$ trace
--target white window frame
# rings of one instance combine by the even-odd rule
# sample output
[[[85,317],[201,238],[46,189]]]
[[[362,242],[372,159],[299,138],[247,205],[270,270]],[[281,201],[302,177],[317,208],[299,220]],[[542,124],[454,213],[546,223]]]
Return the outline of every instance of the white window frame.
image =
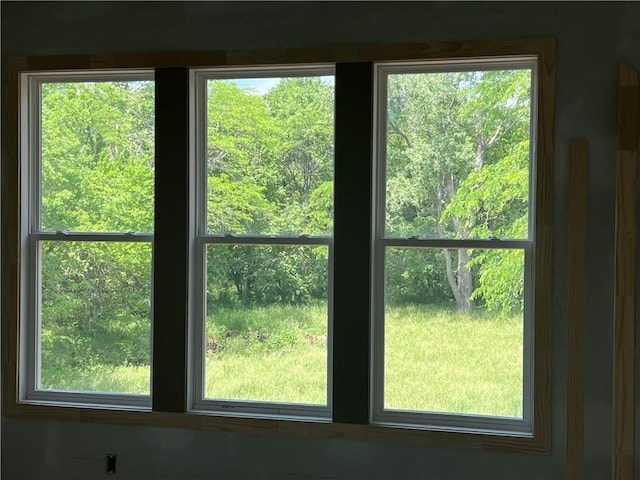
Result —
[[[374,116],[376,123],[374,130],[373,242],[372,277],[372,311],[371,414],[370,424],[421,428],[478,433],[515,434],[526,436],[533,436],[534,336],[534,283],[536,161],[537,123],[537,75],[538,61],[535,56],[497,57],[472,59],[428,60],[413,62],[387,62],[374,64]],[[531,73],[530,121],[528,239],[466,239],[385,237],[386,209],[386,164],[387,76],[393,73],[423,73],[500,70],[498,69],[528,69]],[[519,249],[523,251],[525,256],[524,280],[523,357],[523,418],[516,418],[446,412],[390,409],[384,407],[385,289],[385,252],[388,247],[445,248]]]
[[[335,76],[335,65],[306,65],[263,67],[234,67],[195,69],[190,70],[191,89],[192,181],[193,188],[192,211],[195,234],[190,243],[192,247],[190,302],[192,309],[189,320],[188,404],[190,412],[213,412],[219,415],[238,417],[257,417],[322,421],[330,421],[332,409],[333,333],[333,236],[240,235],[208,234],[207,215],[207,80],[227,79],[322,76]],[[324,246],[328,247],[327,362],[327,405],[263,401],[216,399],[205,397],[206,323],[206,249],[208,245],[243,245]]]
[[[46,241],[149,243],[153,257],[153,234],[149,232],[74,232],[41,230],[41,86],[45,83],[126,81],[154,81],[153,70],[123,70],[104,71],[83,70],[60,72],[30,72],[21,74],[21,191],[21,201],[24,206],[21,215],[21,276],[22,280],[21,299],[20,371],[25,373],[19,376],[19,398],[26,403],[61,405],[74,405],[110,408],[144,410],[151,410],[151,395],[118,393],[40,389],[41,350],[40,281],[40,269],[39,242]],[[153,272],[149,271],[151,278],[151,309],[153,304]],[[153,311],[150,315],[150,342],[153,330]],[[151,369],[149,384],[151,392]]]
[[[6,138],[2,161],[3,188],[2,263],[2,311],[6,353],[3,363],[3,415],[10,417],[109,423],[137,423],[146,425],[245,432],[262,432],[275,429],[293,435],[346,438],[355,440],[403,442],[426,446],[439,445],[518,452],[528,454],[547,454],[551,451],[553,406],[552,357],[553,336],[554,168],[557,42],[552,36],[402,44],[355,45],[281,50],[228,50],[220,51],[66,55],[7,57]],[[375,269],[373,215],[368,211],[359,219],[356,210],[373,210],[375,205],[362,202],[376,182],[369,180],[376,162],[366,163],[376,145],[371,138],[377,122],[371,117],[376,98],[365,104],[376,76],[371,73],[377,62],[451,63],[462,64],[468,59],[484,61],[537,58],[537,82],[530,98],[538,117],[533,125],[537,176],[529,178],[531,187],[537,194],[537,205],[531,204],[530,217],[537,229],[535,243],[535,319],[530,324],[534,362],[532,432],[494,430],[484,425],[479,429],[447,426],[436,413],[430,425],[424,417],[382,421],[373,415],[372,367],[375,335],[371,295],[376,292],[370,278]],[[353,99],[358,110],[336,103],[336,138],[347,152],[336,152],[344,179],[353,181],[360,196],[357,209],[348,207],[344,183],[336,182],[342,214],[338,218],[342,234],[335,235],[338,255],[363,249],[370,262],[365,270],[360,256],[354,277],[366,290],[359,289],[355,305],[346,302],[342,291],[335,293],[339,337],[332,348],[342,363],[336,368],[332,419],[322,418],[300,423],[296,417],[211,410],[193,413],[192,362],[192,340],[193,318],[193,282],[195,161],[193,152],[195,132],[185,124],[193,120],[193,90],[188,81],[193,69],[248,69],[271,65],[336,65],[336,96],[353,95],[361,84],[363,88]],[[26,398],[29,291],[29,184],[29,112],[27,76],[123,72],[156,72],[157,141],[159,129],[166,138],[156,144],[157,178],[163,201],[155,204],[165,213],[155,216],[162,238],[155,231],[154,256],[158,284],[153,289],[171,292],[171,298],[154,299],[162,307],[177,304],[176,308],[155,313],[154,354],[163,361],[152,371],[154,404],[150,413],[147,407],[133,407],[94,395],[41,401]],[[174,278],[166,278],[166,262],[171,261],[172,248],[178,249],[180,276],[174,280],[180,288],[171,291]],[[366,228],[365,241],[360,237],[357,249],[348,247],[349,222],[355,218],[359,229]],[[349,366],[350,351],[345,345],[348,338],[357,339],[358,360]],[[343,122],[357,122],[357,144],[346,146],[350,125]],[[346,285],[344,263],[329,266],[341,275],[335,284]],[[346,167],[340,156],[350,151],[357,157],[357,164]],[[176,174],[176,209],[171,208],[172,177]],[[177,231],[172,232],[165,215],[174,216]],[[187,162],[190,185],[184,185]]]

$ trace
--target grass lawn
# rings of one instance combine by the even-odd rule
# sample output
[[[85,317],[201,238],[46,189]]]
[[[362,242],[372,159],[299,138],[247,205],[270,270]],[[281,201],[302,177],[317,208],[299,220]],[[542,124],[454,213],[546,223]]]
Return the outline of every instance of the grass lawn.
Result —
[[[388,309],[385,330],[385,407],[393,409],[419,410],[518,417],[522,416],[523,356],[522,352],[523,338],[522,318],[505,318],[498,321],[486,312],[479,311],[472,315],[460,315],[439,307],[418,306]]]
[[[115,366],[95,365],[87,368],[75,368],[60,370],[44,369],[42,373],[42,388],[49,388],[59,390],[74,390],[96,392],[125,393],[136,394],[150,394],[150,366]]]
[[[395,409],[422,410],[517,417],[522,416],[522,321],[520,317],[496,319],[490,314],[479,309],[472,314],[464,316],[440,306],[411,306],[388,309],[385,333],[385,407]],[[207,328],[206,393],[209,398],[279,401],[298,403],[327,404],[326,308],[319,306],[275,306],[252,309],[220,309],[210,315]],[[122,366],[118,367],[94,366],[90,368],[43,373],[43,386],[71,390],[149,393],[149,367]]]
[[[327,310],[325,305],[307,306],[279,306],[250,309],[220,309],[210,314],[207,328],[208,346],[205,368],[206,384],[206,396],[210,398],[260,400],[318,404],[327,404]]]

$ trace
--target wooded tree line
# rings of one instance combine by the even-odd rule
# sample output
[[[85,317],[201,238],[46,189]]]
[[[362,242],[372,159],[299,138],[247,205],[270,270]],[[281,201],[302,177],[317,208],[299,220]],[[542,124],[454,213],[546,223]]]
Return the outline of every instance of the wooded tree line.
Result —
[[[388,85],[386,229],[387,236],[463,238],[527,238],[529,173],[530,74],[529,70],[390,75]],[[207,90],[207,229],[211,234],[331,235],[333,219],[333,85],[324,78],[284,78],[264,94],[227,80],[209,80]],[[42,230],[153,232],[154,114],[153,82],[53,83],[42,84]],[[43,366],[101,363],[149,364],[151,247],[144,243],[50,242],[41,244],[42,322]],[[503,312],[522,308],[523,258],[521,250],[448,249],[388,249],[386,259],[387,300],[392,304],[423,303],[454,304],[463,312],[480,304]],[[328,248],[323,246],[208,245],[206,281],[208,311],[220,306],[257,306],[277,303],[298,304],[326,300]]]

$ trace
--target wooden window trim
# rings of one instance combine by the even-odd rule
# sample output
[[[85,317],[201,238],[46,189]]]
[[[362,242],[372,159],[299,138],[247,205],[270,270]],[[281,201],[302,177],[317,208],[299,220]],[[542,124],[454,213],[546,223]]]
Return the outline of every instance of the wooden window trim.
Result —
[[[2,257],[3,379],[3,414],[7,416],[78,421],[176,427],[229,431],[272,432],[315,437],[338,437],[362,440],[404,442],[426,445],[450,446],[535,453],[549,453],[551,446],[552,329],[553,301],[552,271],[554,171],[555,43],[554,38],[520,38],[514,39],[392,45],[377,45],[300,49],[97,55],[14,57],[8,59],[5,79],[8,94],[4,121],[2,163]],[[338,64],[364,62],[518,56],[531,55],[538,57],[538,122],[536,130],[536,229],[534,307],[534,418],[532,435],[501,435],[483,432],[479,433],[429,430],[408,427],[361,425],[346,412],[348,423],[313,422],[282,419],[244,418],[180,412],[182,402],[168,402],[165,409],[179,412],[155,411],[149,412],[63,405],[37,405],[19,402],[18,381],[19,360],[20,264],[20,116],[19,73],[48,70],[154,68],[174,68],[267,65],[329,62]],[[153,406],[163,405],[164,399],[156,399]]]
[[[638,227],[637,222],[638,168],[640,129],[640,74],[627,63],[621,62],[618,67],[618,135],[616,168],[617,172],[616,185],[614,322],[613,328],[614,342],[613,375],[613,450],[612,479],[634,478],[636,416],[636,328],[637,276],[636,272]]]
[[[585,381],[585,319],[586,315],[587,225],[588,155],[588,141],[583,138],[573,138],[570,145],[570,180],[568,205],[569,229],[568,308],[568,340],[567,351],[568,357],[567,380],[567,419],[566,478],[580,480],[584,479],[585,441],[585,407],[584,403]]]

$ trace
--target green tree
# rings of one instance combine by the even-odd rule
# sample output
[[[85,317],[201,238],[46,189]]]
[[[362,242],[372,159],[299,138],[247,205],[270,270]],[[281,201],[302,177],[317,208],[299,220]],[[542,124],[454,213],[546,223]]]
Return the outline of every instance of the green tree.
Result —
[[[501,216],[495,215],[488,217],[484,208],[470,208],[471,195],[486,197],[481,203],[497,202],[497,194],[485,185],[473,186],[480,177],[487,178],[496,169],[494,165],[523,151],[515,147],[528,141],[530,72],[522,71],[461,72],[393,75],[389,77],[387,138],[387,234],[394,236],[440,237],[465,239],[501,236],[504,230],[515,231],[514,224],[526,224],[527,170],[524,177],[525,184],[501,192],[501,199],[507,198],[511,208]],[[445,275],[459,312],[471,311],[473,298],[491,296],[491,289],[477,287],[474,278],[474,267],[480,274],[480,282],[489,278],[482,274],[482,266],[495,261],[495,255],[480,255],[472,260],[473,253],[465,248],[457,248],[455,254],[449,249],[442,250]],[[528,164],[526,156],[518,159],[520,163]],[[495,179],[495,188],[500,188],[499,180]],[[486,305],[498,305],[490,299]]]
[[[153,169],[154,165],[153,112],[153,82],[75,82],[71,83],[46,83],[42,85],[41,183],[42,229],[76,232],[151,232],[153,228]],[[41,243],[41,296],[43,385],[55,369],[64,366],[86,366],[92,363],[113,364],[149,364],[151,246],[144,244],[122,243],[50,241]]]
[[[445,219],[457,218],[464,223],[469,237],[519,239],[528,238],[528,215],[530,156],[529,142],[530,120],[530,71],[491,71],[485,73],[474,88],[472,100],[468,103],[463,113],[478,125],[476,157],[473,171],[463,180],[443,215]],[[482,299],[489,308],[501,310],[506,313],[515,310],[522,310],[524,286],[524,256],[521,250],[490,250],[477,250],[469,262],[469,268],[476,268],[479,282],[472,294],[473,299]]]
[[[215,233],[289,235],[330,233],[332,224],[333,120],[333,88],[317,78],[284,78],[265,95],[241,88],[232,81],[216,80],[209,81],[207,110],[208,114],[208,214],[209,230]],[[209,246],[207,267],[208,303],[212,305],[239,303],[243,304],[300,303],[326,295],[326,248],[301,248],[242,246]]]
[[[265,98],[270,114],[280,130],[276,168],[279,194],[276,200],[283,208],[283,213],[279,220],[284,223],[283,230],[296,231],[305,234],[331,234],[330,222],[320,221],[317,208],[324,204],[323,212],[328,218],[327,200],[332,203],[333,157],[334,146],[333,141],[333,86],[325,82],[320,77],[301,77],[299,78],[284,78],[266,94]]]
[[[209,232],[220,234],[269,234],[278,233],[271,230],[275,213],[274,204],[267,199],[273,192],[275,180],[273,170],[279,132],[268,114],[263,97],[244,91],[233,82],[222,80],[209,80],[208,85],[207,116],[207,174],[208,178],[207,207],[207,219]]]

